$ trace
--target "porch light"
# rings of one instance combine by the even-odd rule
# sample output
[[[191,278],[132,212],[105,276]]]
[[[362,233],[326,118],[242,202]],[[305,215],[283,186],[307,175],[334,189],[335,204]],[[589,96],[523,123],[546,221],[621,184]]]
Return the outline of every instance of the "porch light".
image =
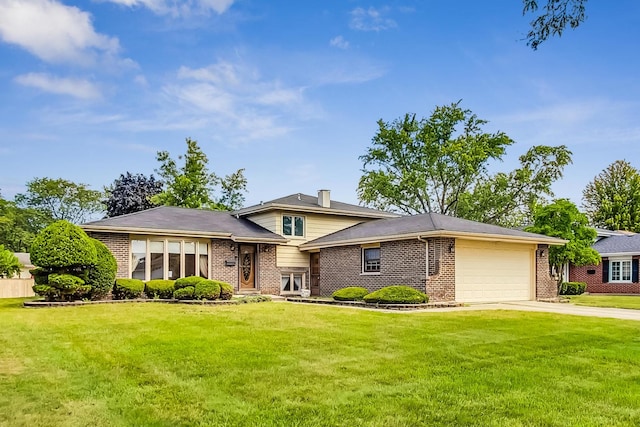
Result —
[[[449,253],[454,253],[455,251],[455,245],[454,243],[450,243],[448,249]]]

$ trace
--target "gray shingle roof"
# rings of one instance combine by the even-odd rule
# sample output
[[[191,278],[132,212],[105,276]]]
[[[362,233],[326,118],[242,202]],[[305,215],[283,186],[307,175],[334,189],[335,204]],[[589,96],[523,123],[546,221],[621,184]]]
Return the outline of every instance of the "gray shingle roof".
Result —
[[[428,213],[419,215],[382,219],[358,224],[351,227],[314,240],[301,245],[302,249],[319,246],[326,246],[338,242],[365,240],[392,238],[396,236],[416,236],[439,231],[446,232],[484,234],[494,236],[505,236],[505,238],[523,238],[529,240],[537,240],[543,242],[562,244],[563,240],[528,232],[496,226],[434,213]]]
[[[176,232],[201,233],[205,236],[215,234],[227,235],[238,240],[245,239],[271,240],[286,243],[286,239],[244,218],[237,218],[228,212],[162,206],[147,210],[125,215],[104,219],[83,224],[82,227],[87,230],[98,229],[106,231],[111,230],[115,231],[146,230],[161,232]]]
[[[244,208],[234,212],[242,216],[273,209],[283,209],[283,207],[294,211],[320,211],[324,213],[334,213],[338,214],[343,213],[359,216],[380,218],[389,217],[396,217],[400,215],[357,205],[331,200],[329,208],[324,208],[318,204],[318,197],[299,193],[294,194],[272,200]]]
[[[601,254],[626,253],[640,253],[640,234],[633,234],[631,235],[616,235],[603,238],[595,243],[592,247]]]

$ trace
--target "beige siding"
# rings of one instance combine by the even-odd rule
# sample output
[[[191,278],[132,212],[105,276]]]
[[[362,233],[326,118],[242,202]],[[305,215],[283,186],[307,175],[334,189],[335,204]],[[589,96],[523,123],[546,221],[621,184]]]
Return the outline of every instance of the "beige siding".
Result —
[[[457,239],[455,246],[455,299],[459,302],[486,302],[528,300],[532,299],[535,282],[534,258],[536,245],[464,240]]]
[[[279,234],[281,234],[279,228],[280,216],[281,216],[279,212],[267,212],[269,213],[264,213],[252,215],[248,219],[255,223],[272,232]]]
[[[309,254],[305,252],[302,252],[295,246],[282,245],[277,248],[277,267],[302,267],[309,268]]]

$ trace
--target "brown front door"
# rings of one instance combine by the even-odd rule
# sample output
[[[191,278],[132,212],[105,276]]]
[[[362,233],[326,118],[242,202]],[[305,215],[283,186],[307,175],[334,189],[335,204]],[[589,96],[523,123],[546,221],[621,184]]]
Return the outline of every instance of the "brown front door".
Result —
[[[255,246],[249,245],[240,245],[239,269],[240,283],[240,289],[255,289]]]
[[[320,296],[320,259],[319,257],[320,253],[310,253],[310,288],[312,296]]]

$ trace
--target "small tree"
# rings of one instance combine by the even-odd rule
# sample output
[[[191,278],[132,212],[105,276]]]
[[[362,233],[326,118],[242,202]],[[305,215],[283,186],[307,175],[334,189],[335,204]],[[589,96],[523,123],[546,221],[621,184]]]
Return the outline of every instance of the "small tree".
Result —
[[[36,279],[36,284],[33,289],[38,294],[50,300],[70,300],[89,297],[92,288],[90,282],[90,272],[98,263],[96,246],[83,230],[67,221],[57,221],[44,229],[35,238],[31,248],[31,262],[38,267],[33,273]]]
[[[640,233],[640,172],[625,160],[618,160],[610,165],[598,175],[587,185],[583,192],[583,206],[590,220],[593,225],[611,230],[626,230]]]
[[[17,257],[9,250],[5,249],[3,245],[0,245],[0,278],[10,278],[21,272],[22,266]]]
[[[111,186],[104,189],[107,196],[105,203],[107,216],[112,217],[136,212],[149,209],[155,206],[150,199],[162,192],[162,183],[152,175],[148,177],[142,174],[138,174],[134,175],[127,171],[126,174],[121,174],[119,178],[115,180]]]
[[[549,251],[549,263],[555,269],[558,279],[558,289],[564,280],[563,273],[563,266],[568,263],[579,266],[600,264],[600,254],[590,246],[595,242],[596,232],[593,228],[588,227],[587,217],[579,211],[575,204],[566,199],[559,199],[550,204],[536,208],[534,212],[534,222],[532,226],[526,228],[527,231],[568,240],[567,244],[560,246],[550,246]]]

